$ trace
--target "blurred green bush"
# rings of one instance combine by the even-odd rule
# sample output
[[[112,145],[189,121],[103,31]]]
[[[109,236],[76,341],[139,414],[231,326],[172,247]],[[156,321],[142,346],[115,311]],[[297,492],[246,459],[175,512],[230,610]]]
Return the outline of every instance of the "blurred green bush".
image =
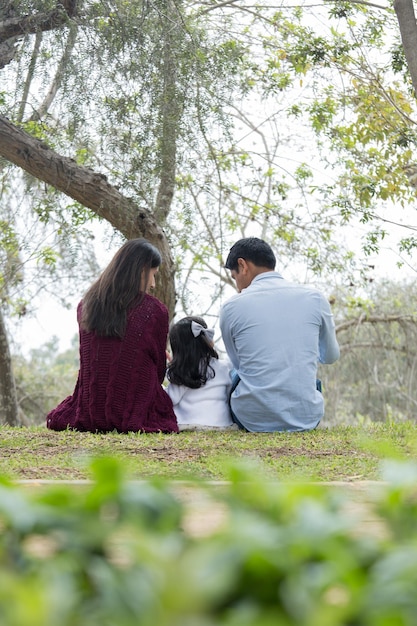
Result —
[[[85,487],[51,486],[29,490],[2,480],[0,489],[0,626],[335,626],[412,626],[417,625],[417,465],[410,462],[389,465],[375,506],[387,532],[373,535],[360,532],[346,512],[342,497],[333,490],[319,485],[269,483],[250,468],[234,465],[230,472],[231,484],[217,494],[229,511],[225,524],[210,535],[196,538],[184,531],[184,509],[166,482],[133,483],[125,479],[121,465],[112,459],[97,459],[92,463],[93,483]]]

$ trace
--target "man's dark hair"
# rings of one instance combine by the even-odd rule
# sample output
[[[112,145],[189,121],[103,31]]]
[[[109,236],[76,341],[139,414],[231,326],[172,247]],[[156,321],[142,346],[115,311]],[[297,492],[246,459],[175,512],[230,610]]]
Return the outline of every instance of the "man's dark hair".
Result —
[[[264,267],[274,271],[276,263],[276,259],[273,251],[269,244],[260,238],[252,237],[248,237],[237,241],[230,250],[225,265],[225,269],[238,271],[238,259],[241,258],[251,262],[258,267]]]

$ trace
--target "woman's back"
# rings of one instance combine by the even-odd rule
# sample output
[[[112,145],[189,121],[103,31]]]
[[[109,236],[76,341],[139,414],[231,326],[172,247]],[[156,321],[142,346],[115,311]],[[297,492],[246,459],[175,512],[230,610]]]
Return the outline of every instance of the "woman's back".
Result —
[[[47,427],[56,430],[62,430],[69,427],[82,431],[155,432],[177,432],[178,428],[171,400],[162,387],[166,367],[165,353],[168,328],[168,312],[165,306],[153,296],[146,294],[141,303],[128,311],[126,329],[123,339],[99,336],[93,331],[85,331],[80,325],[80,371],[73,395],[67,398],[47,416]],[[83,304],[79,304],[77,315],[80,324]]]

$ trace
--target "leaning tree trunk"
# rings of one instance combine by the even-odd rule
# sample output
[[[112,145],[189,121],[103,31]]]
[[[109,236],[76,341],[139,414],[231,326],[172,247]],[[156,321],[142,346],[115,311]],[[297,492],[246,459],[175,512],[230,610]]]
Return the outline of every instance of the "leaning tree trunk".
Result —
[[[413,0],[394,0],[394,8],[399,25],[401,38],[409,72],[411,77],[415,95],[417,94],[417,26]]]
[[[163,260],[160,270],[156,294],[167,306],[172,317],[175,306],[174,265],[168,240],[164,232],[149,209],[140,207],[131,199],[124,196],[108,182],[106,176],[79,165],[72,159],[60,155],[45,144],[14,125],[5,116],[0,116],[0,156],[82,204],[107,221],[127,238],[145,237],[160,250]]]
[[[18,409],[15,384],[12,368],[11,358],[7,334],[3,316],[1,309],[0,310],[0,398],[0,423],[4,423],[13,426],[19,425],[18,414]]]

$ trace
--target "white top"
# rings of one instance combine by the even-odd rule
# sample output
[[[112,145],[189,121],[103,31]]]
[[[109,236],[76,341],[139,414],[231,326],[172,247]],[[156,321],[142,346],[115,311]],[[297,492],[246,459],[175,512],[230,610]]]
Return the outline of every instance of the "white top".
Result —
[[[232,425],[228,403],[228,396],[231,386],[230,370],[231,366],[229,362],[212,358],[209,363],[214,370],[215,376],[207,380],[206,384],[199,388],[193,389],[185,386],[169,383],[167,391],[173,402],[174,410],[179,426],[184,425],[203,426],[221,428],[227,427]]]

